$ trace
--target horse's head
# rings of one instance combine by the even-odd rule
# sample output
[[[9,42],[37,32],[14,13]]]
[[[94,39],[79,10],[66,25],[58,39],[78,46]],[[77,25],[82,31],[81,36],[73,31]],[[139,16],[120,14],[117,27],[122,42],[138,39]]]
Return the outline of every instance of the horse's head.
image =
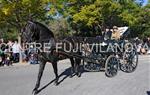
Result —
[[[38,28],[37,24],[31,21],[28,21],[24,28],[22,29],[21,34],[22,34],[21,37],[23,42],[28,42],[26,43],[33,42],[34,42],[39,39],[39,36],[36,35],[40,32],[38,32]]]
[[[28,21],[24,28],[22,30],[22,38],[23,42],[40,42],[49,40],[50,38],[54,38],[54,36],[53,32],[46,27],[46,26],[41,23],[37,22],[33,21],[35,22],[31,21]]]

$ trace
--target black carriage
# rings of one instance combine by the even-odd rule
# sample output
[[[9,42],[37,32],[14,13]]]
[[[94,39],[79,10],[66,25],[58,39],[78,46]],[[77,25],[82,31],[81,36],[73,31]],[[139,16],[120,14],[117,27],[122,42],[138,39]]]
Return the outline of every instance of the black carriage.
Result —
[[[83,63],[84,70],[89,71],[105,71],[106,76],[111,77],[115,76],[116,75],[117,75],[120,60],[118,59],[116,50],[114,50],[108,46],[111,45],[115,45],[115,42],[109,40],[105,41],[100,38],[86,38],[85,37],[86,41],[84,41],[84,46],[82,56],[84,56]],[[89,51],[87,48],[88,46],[90,49]]]
[[[122,35],[120,40],[119,41],[113,40],[107,39],[109,40],[104,40],[100,37],[90,38],[84,38],[84,48],[82,52],[83,55],[81,56],[85,56],[83,58],[83,64],[84,70],[89,71],[105,71],[106,76],[111,77],[117,75],[118,70],[121,70],[125,72],[130,73],[134,71],[135,71],[136,68],[138,63],[138,55],[136,50],[136,46],[134,45],[134,41],[128,40],[130,39],[125,39],[129,32],[128,30],[127,32],[127,28],[120,34]],[[90,48],[90,50],[87,49]],[[92,45],[95,44],[94,46]],[[98,46],[98,50],[97,48]]]

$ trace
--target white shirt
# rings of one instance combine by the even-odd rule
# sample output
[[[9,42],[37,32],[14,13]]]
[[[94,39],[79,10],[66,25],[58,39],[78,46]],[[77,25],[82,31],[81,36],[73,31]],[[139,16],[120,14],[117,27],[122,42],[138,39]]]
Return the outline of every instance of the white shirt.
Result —
[[[14,43],[12,47],[12,52],[15,53],[19,53],[21,48],[19,44],[15,43]]]

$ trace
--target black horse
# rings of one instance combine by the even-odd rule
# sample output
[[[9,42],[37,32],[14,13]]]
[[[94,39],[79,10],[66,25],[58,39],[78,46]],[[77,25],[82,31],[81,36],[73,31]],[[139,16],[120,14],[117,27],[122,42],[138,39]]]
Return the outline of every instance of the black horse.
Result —
[[[59,79],[57,66],[57,62],[62,59],[69,58],[71,62],[71,65],[72,67],[70,76],[72,77],[73,72],[74,73],[78,76],[80,77],[81,74],[79,70],[79,65],[81,61],[81,59],[79,58],[75,58],[72,56],[67,54],[60,50],[58,51],[56,51],[56,45],[55,45],[57,41],[56,40],[52,31],[47,28],[47,27],[40,23],[35,21],[28,21],[28,22],[22,31],[22,39],[24,43],[29,43],[31,42],[40,43],[42,44],[42,48],[44,48],[43,45],[45,43],[50,43],[51,45],[50,52],[42,52],[39,50],[38,54],[38,58],[40,61],[39,67],[39,71],[37,81],[34,89],[33,90],[33,94],[37,94],[38,93],[38,89],[40,85],[41,78],[43,74],[44,69],[46,64],[46,62],[51,62],[53,67],[56,79],[55,80],[55,85],[58,85],[58,79]],[[78,42],[78,40],[71,37],[69,37],[60,41],[64,43],[70,42],[73,45]],[[76,52],[76,54],[81,54],[80,52]],[[71,51],[70,54],[72,53]]]

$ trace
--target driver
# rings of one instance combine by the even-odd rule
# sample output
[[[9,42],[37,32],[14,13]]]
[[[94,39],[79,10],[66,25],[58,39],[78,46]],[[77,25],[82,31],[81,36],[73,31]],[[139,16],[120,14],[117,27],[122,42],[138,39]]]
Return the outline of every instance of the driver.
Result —
[[[111,39],[112,31],[107,27],[104,33],[103,34],[104,41],[105,40]]]

